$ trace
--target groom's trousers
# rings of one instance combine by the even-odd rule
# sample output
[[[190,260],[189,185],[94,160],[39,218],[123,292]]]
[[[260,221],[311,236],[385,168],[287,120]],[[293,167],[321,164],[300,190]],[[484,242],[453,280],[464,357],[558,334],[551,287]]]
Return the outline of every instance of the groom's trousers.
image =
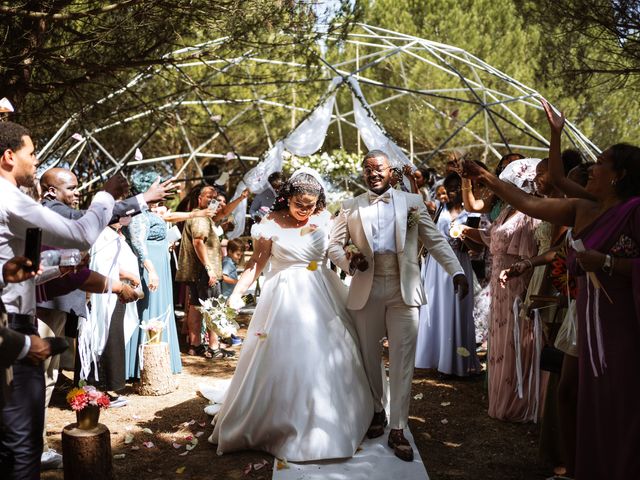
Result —
[[[375,411],[383,410],[383,381],[380,365],[382,354],[382,338],[387,336],[389,345],[390,418],[390,428],[395,429],[404,429],[407,424],[415,357],[417,335],[419,320],[419,307],[405,305],[400,288],[400,279],[396,255],[376,255],[374,263],[375,267],[372,288],[367,302],[361,310],[352,310],[365,368],[372,392]]]

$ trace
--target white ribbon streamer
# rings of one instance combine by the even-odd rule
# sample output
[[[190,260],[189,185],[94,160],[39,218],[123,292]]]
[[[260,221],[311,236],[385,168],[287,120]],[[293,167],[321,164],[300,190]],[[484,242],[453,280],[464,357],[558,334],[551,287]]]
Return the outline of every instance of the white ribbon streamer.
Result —
[[[522,360],[519,318],[519,311],[523,301],[518,297],[516,297],[513,304],[514,325],[513,329],[513,333],[515,349],[515,356],[517,387],[518,398],[523,399],[523,383]]]

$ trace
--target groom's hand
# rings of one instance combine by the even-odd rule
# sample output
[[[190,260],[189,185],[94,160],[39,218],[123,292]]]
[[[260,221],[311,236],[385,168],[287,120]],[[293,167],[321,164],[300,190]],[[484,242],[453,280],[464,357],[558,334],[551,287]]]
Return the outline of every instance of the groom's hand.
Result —
[[[461,299],[465,298],[469,291],[469,287],[466,276],[460,273],[453,277],[453,281],[454,287],[455,292],[460,294]]]
[[[365,256],[359,252],[351,255],[350,262],[350,271],[355,271],[356,269],[360,271],[365,271],[369,266]]]

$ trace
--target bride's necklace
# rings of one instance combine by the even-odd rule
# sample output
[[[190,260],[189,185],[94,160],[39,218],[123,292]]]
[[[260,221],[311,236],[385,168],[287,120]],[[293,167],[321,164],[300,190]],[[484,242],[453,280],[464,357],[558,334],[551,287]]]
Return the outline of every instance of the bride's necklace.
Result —
[[[304,219],[306,220],[300,221],[296,220],[293,216],[287,213],[285,215],[289,223],[293,224],[296,228],[302,227],[303,226],[308,222],[308,218]]]

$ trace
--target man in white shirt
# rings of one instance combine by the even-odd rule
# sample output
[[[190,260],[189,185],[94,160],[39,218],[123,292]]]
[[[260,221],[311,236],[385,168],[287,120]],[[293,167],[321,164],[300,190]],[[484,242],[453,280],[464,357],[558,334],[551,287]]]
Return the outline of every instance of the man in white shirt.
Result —
[[[455,289],[465,296],[468,291],[468,283],[458,260],[445,238],[440,234],[430,217],[420,195],[403,192],[390,188],[391,170],[387,155],[379,150],[373,150],[366,155],[363,161],[364,180],[370,190],[353,199],[345,201],[332,230],[328,252],[331,262],[353,275],[346,304],[353,316],[365,368],[371,388],[375,411],[367,436],[373,438],[383,435],[387,422],[383,398],[383,381],[381,369],[382,338],[387,336],[389,345],[390,417],[389,445],[401,460],[413,461],[413,449],[402,433],[407,424],[416,347],[419,306],[427,302],[421,280],[418,258],[418,242],[422,243],[433,257],[453,278]],[[349,255],[344,250],[350,242],[352,246]]]
[[[104,184],[104,192],[98,192],[86,214],[79,220],[68,220],[47,209],[20,191],[19,187],[32,187],[35,183],[35,175],[38,162],[35,155],[35,149],[28,130],[12,122],[0,122],[0,189],[3,198],[0,204],[0,263],[24,253],[26,229],[39,227],[42,231],[42,243],[52,246],[88,250],[111,218],[115,198],[125,194],[128,189],[127,181],[120,175],[113,176]],[[14,364],[13,392],[2,411],[4,428],[0,435],[0,477],[10,479],[38,479],[39,475],[44,409],[44,377],[42,367],[19,361]],[[1,297],[6,307],[10,327],[26,335],[36,335],[35,311],[36,307],[35,290],[35,280],[32,278],[22,282],[5,286]]]
[[[279,172],[275,172],[269,175],[267,187],[261,192],[256,195],[253,200],[249,209],[249,215],[257,224],[268,213],[275,203],[276,197],[276,193],[281,187],[284,181],[283,173]]]

